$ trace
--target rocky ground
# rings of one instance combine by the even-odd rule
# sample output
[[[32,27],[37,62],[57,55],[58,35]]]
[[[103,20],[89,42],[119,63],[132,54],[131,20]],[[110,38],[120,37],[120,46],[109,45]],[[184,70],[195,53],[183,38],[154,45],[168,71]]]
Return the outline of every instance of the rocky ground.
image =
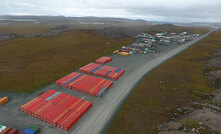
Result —
[[[0,41],[5,41],[10,40],[16,38],[27,38],[44,37],[49,37],[56,36],[62,33],[70,31],[74,31],[76,29],[72,27],[74,26],[66,25],[61,25],[54,27],[47,30],[46,32],[42,33],[26,34],[22,34],[13,32],[5,33],[0,33]],[[108,27],[95,29],[95,33],[100,36],[103,37],[113,38],[116,39],[121,38],[132,37],[139,33],[144,32],[144,27],[134,27],[130,28],[126,27],[122,27],[110,26],[112,27]],[[94,32],[94,30],[82,30],[82,31],[87,33]],[[77,29],[80,30],[82,29]]]
[[[106,24],[104,25],[96,25],[96,26],[88,24],[86,27],[88,27],[88,29],[82,28],[82,25],[75,25],[69,24],[59,25],[48,29],[43,33],[23,34],[14,32],[10,32],[6,33],[0,32],[0,42],[10,40],[16,38],[26,38],[45,37],[49,37],[56,36],[62,33],[70,31],[79,30],[80,30],[87,33],[94,33],[102,37],[113,38],[113,39],[126,38],[135,36],[135,35],[143,32],[154,33],[167,31],[170,32],[175,32],[188,31],[190,30],[188,27],[186,28],[179,27],[171,24],[151,25],[144,23],[146,24],[141,25],[125,26],[120,26],[111,24],[111,25]],[[125,25],[127,24],[126,22]]]
[[[132,37],[139,33],[144,32],[144,28],[145,29],[151,28],[148,26],[144,26],[128,27],[121,27],[112,26],[103,28],[99,29],[96,29],[95,31],[97,35],[104,37],[113,38],[118,39],[116,38]]]
[[[28,34],[22,34],[13,32],[5,33],[0,33],[0,41],[5,41],[10,40],[16,38],[27,38],[42,37],[50,37],[59,35],[61,33],[69,31],[73,31],[74,29],[67,25],[60,25],[49,29],[44,33]]]
[[[201,102],[200,98],[198,102],[190,102],[187,107],[178,108],[176,113],[168,113],[172,116],[171,117],[173,120],[169,122],[165,122],[161,123],[158,127],[158,134],[221,134],[221,49],[219,49],[213,53],[204,68],[206,77],[209,81],[211,85],[215,87],[217,89],[210,94],[196,92],[194,93],[202,98],[203,98]]]

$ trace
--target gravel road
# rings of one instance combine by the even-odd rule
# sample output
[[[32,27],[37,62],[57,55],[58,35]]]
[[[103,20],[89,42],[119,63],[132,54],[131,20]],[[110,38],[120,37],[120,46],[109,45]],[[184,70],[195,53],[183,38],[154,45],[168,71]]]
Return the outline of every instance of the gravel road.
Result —
[[[53,83],[37,91],[30,95],[24,94],[12,93],[4,92],[0,92],[0,96],[9,96],[11,101],[0,107],[0,123],[16,128],[20,130],[24,129],[26,125],[31,124],[38,125],[41,129],[43,134],[62,134],[66,132],[54,127],[20,111],[19,108],[21,105],[29,101],[34,98],[40,93],[49,89],[53,89],[61,91],[80,98],[84,97],[85,99],[93,102],[93,107],[76,123],[68,133],[69,134],[95,134],[104,133],[106,128],[116,114],[121,105],[139,82],[146,74],[164,62],[168,60],[177,54],[181,52],[193,44],[205,37],[209,35],[211,32],[209,33],[198,38],[190,42],[180,45],[159,46],[158,45],[156,49],[161,51],[161,53],[152,53],[136,55],[125,57],[118,55],[114,55],[112,61],[106,64],[107,65],[119,67],[125,69],[126,71],[114,84],[106,94],[101,98],[97,98],[72,90],[62,87],[57,86]]]
[[[93,111],[91,111],[91,115],[85,119],[84,118],[85,122],[81,121],[78,125],[80,126],[78,128],[74,130],[72,134],[95,134],[104,133],[106,127],[109,123],[109,122],[115,114],[115,113],[134,88],[135,85],[149,72],[153,69],[182,51],[203,38],[209,35],[210,34],[207,34],[195,40],[182,45],[169,51],[161,53],[159,56],[152,60],[147,62],[147,63],[139,68],[138,68],[126,76],[117,83],[109,93],[107,93],[103,100],[103,102],[97,109],[93,109]]]

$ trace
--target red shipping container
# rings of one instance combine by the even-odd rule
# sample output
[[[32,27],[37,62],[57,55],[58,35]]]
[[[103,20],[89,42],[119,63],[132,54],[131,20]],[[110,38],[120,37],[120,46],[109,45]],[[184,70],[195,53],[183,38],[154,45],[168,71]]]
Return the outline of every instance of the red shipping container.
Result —
[[[56,112],[52,115],[49,117],[48,116],[48,120],[51,121],[49,123],[54,126],[57,126],[57,122],[54,122],[54,121],[57,117],[58,116],[66,109],[62,108],[57,108],[57,112]]]
[[[57,122],[67,114],[70,110],[71,109],[66,109],[64,110],[63,111],[63,112],[59,114],[56,118],[53,119],[53,122],[55,122],[57,127]]]
[[[23,110],[29,106],[35,103],[41,99],[38,97],[28,102],[20,107],[21,109],[22,110]]]
[[[42,98],[47,99],[48,98],[57,92],[57,91],[50,89],[50,90],[40,95],[39,98]]]
[[[24,111],[30,114],[31,114],[30,110],[37,106],[45,101],[44,99],[39,98],[39,101],[36,101],[36,103],[32,103],[34,104],[28,106],[27,108],[26,106]]]
[[[60,126],[60,128],[61,128],[66,131],[67,131],[79,120],[80,116],[80,114],[72,111],[68,111],[70,112],[66,114],[62,119],[58,121],[58,126]]]
[[[8,134],[8,132],[12,129],[9,127],[7,127],[1,132],[0,133],[4,134]]]
[[[59,93],[61,94],[57,97],[51,100],[48,100],[51,102],[55,104],[57,104],[66,97],[66,95],[62,93]]]
[[[17,129],[11,129],[8,134],[18,134],[18,133]]]
[[[48,103],[45,101],[44,101],[42,102],[33,108],[28,111],[32,114],[30,115],[32,115],[36,117],[38,116],[34,113],[37,111],[45,105]]]

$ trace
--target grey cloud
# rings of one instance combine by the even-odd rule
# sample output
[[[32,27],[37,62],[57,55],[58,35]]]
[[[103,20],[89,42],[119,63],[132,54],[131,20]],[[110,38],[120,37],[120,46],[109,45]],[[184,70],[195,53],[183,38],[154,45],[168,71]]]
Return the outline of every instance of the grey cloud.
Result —
[[[177,0],[131,0],[8,0],[0,2],[0,14],[31,14],[54,15],[77,16],[88,16],[111,17],[117,17],[132,18],[152,20],[169,21],[175,21],[180,22],[184,21],[188,22],[195,21],[221,21],[221,0],[187,0],[183,1]]]

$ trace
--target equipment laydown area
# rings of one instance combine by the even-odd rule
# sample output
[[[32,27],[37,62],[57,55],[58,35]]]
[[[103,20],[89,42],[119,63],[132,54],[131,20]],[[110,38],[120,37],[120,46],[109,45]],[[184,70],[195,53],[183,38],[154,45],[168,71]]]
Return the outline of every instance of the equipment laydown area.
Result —
[[[0,107],[0,124],[4,124],[11,127],[16,128],[21,132],[25,126],[33,124],[42,129],[40,133],[47,134],[61,134],[65,133],[76,134],[96,134],[104,132],[105,129],[119,107],[142,77],[154,68],[170,58],[184,50],[196,42],[209,35],[210,33],[205,35],[202,35],[191,41],[185,42],[182,44],[160,45],[154,48],[161,53],[153,53],[137,54],[126,56],[118,55],[114,55],[106,57],[102,57],[95,61],[95,63],[90,63],[82,67],[77,71],[70,73],[51,84],[35,92],[30,95],[4,92],[1,92],[2,95],[8,96],[11,100]],[[9,116],[12,120],[7,120]]]

